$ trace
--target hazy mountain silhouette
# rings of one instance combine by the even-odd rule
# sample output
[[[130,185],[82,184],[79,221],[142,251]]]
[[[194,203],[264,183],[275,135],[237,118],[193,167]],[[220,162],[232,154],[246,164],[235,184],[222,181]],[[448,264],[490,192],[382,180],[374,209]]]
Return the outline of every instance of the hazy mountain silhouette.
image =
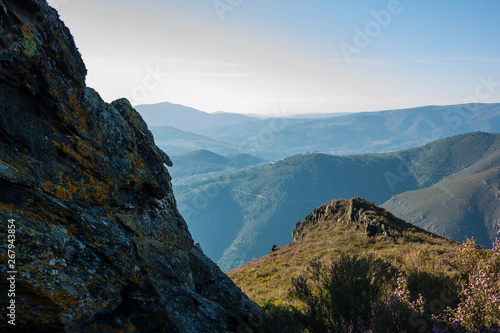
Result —
[[[196,132],[216,140],[232,144],[245,149],[245,153],[249,153],[269,160],[283,158],[300,153],[319,152],[338,155],[360,153],[372,153],[398,151],[419,146],[441,138],[477,131],[500,132],[500,104],[470,104],[466,105],[438,106],[428,106],[410,109],[375,112],[356,113],[343,116],[320,119],[283,119],[277,120],[267,119],[221,127],[205,128]]]
[[[145,105],[139,105],[135,107],[149,126],[171,126],[184,131],[194,131],[219,126],[232,125],[248,121],[258,120],[259,118],[240,114],[219,112],[215,113],[208,113],[186,106],[166,102],[162,103]]]

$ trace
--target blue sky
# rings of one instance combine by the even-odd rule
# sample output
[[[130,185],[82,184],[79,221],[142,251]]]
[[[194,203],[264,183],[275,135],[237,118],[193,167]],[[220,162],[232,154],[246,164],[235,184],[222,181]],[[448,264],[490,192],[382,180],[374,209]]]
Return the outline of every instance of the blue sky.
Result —
[[[465,101],[500,102],[500,1],[428,0],[353,1],[341,0],[124,0],[50,0],[72,32],[88,68],[87,84],[97,90],[107,102],[125,96],[135,105],[167,101],[197,108],[209,112],[219,111],[261,114],[272,114],[277,111],[289,113],[321,113],[381,110],[436,104],[457,104]]]

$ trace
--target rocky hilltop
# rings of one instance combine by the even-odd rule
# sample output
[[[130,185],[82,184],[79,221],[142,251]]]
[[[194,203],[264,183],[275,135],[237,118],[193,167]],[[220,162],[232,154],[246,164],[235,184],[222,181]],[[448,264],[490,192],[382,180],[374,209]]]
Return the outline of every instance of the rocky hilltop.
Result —
[[[305,237],[310,231],[317,228],[316,224],[325,223],[339,223],[343,224],[354,231],[361,231],[368,237],[372,237],[381,236],[396,241],[411,233],[415,241],[419,239],[414,237],[419,234],[428,234],[425,230],[418,228],[411,224],[399,219],[381,207],[375,206],[373,202],[368,202],[361,198],[353,198],[349,200],[333,200],[314,209],[313,213],[306,215],[303,222],[298,222],[292,232],[292,236],[295,243]]]
[[[342,254],[365,256],[372,255],[392,263],[400,269],[407,269],[406,263],[411,262],[417,253],[419,269],[429,264],[434,266],[435,260],[445,262],[444,267],[451,270],[448,264],[456,249],[457,243],[426,231],[397,218],[389,212],[361,198],[354,198],[347,200],[339,199],[328,202],[316,208],[294,227],[292,233],[293,241],[287,245],[280,247],[273,245],[269,254],[227,273],[253,300],[265,305],[271,301],[286,299],[291,279],[303,274],[308,264],[318,260],[328,262]]]
[[[155,146],[152,135],[143,120],[125,98],[106,105],[94,90],[85,85],[86,69],[69,31],[60,20],[56,11],[48,6],[45,0],[0,0],[0,205],[2,228],[2,277],[7,270],[7,220],[14,219],[16,263],[14,268],[17,272],[15,283],[15,329],[1,316],[0,331],[59,332],[222,332],[255,328],[260,320],[260,309],[243,294],[226,275],[195,246],[185,223],[177,210],[166,165],[171,165],[169,157]],[[11,301],[6,292],[10,286],[3,277],[0,283],[2,307]]]

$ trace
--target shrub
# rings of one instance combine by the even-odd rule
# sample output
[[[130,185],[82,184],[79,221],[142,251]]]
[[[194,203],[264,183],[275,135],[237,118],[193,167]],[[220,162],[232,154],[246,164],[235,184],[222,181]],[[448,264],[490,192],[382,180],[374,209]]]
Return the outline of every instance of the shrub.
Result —
[[[415,284],[425,289],[428,299],[433,301],[427,302],[421,292],[409,289],[409,281],[418,279],[428,274],[421,272],[403,272],[396,269],[390,264],[383,260],[370,255],[362,256],[340,254],[340,256],[330,264],[325,264],[317,260],[310,263],[305,274],[292,279],[292,287],[289,292],[289,297],[296,300],[301,306],[301,313],[305,315],[302,319],[301,326],[316,332],[430,332],[435,322],[431,315],[440,315],[446,306],[442,300],[444,291],[446,291],[445,301],[449,304],[456,299],[455,286],[448,277],[441,276],[425,277],[424,282],[433,282],[434,292],[431,293],[432,286],[423,283]]]
[[[316,332],[361,332],[367,330],[377,304],[387,290],[387,284],[394,273],[389,264],[377,258],[371,256],[363,257],[341,254],[339,258],[329,265],[325,265],[318,261],[313,261],[308,268],[307,275],[303,275],[293,279],[290,295],[305,303],[306,313],[309,319],[309,327]]]
[[[288,302],[281,299],[278,300],[267,302],[263,307],[266,313],[267,319],[264,323],[262,330],[263,332],[274,333],[308,333],[307,324],[307,320],[304,309],[304,304],[296,300]]]
[[[455,262],[463,274],[464,281],[463,285],[463,289],[460,296],[460,302],[456,308],[448,308],[443,315],[439,317],[439,323],[434,331],[439,332],[446,332],[446,328],[450,327],[459,332],[500,332],[500,239],[497,237],[492,249],[488,250],[481,246],[477,245],[474,239],[468,240],[461,245],[457,252]]]

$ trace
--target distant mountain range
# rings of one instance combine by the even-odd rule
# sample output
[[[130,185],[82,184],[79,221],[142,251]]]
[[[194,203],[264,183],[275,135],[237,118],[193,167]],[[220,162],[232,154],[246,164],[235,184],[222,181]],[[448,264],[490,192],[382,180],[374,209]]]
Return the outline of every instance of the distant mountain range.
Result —
[[[148,125],[156,127],[161,126],[171,126],[181,130],[195,132],[202,129],[236,124],[248,121],[258,120],[258,117],[246,116],[241,114],[229,113],[208,113],[192,108],[181,105],[166,102],[164,103],[134,106],[141,115]]]
[[[161,104],[153,106],[139,106],[138,109],[148,123],[158,145],[170,155],[177,155],[200,149],[208,150],[225,156],[232,154],[250,154],[263,159],[272,161],[303,153],[316,152],[339,155],[366,153],[393,152],[420,146],[438,139],[475,131],[500,132],[500,104],[476,104],[445,106],[430,106],[401,110],[358,113],[326,118],[270,118],[262,119],[240,115],[228,114],[209,114],[193,109],[177,106],[170,112],[161,112],[161,107],[169,104]],[[163,128],[162,125],[168,125],[185,131],[183,133],[173,131],[171,127]]]
[[[271,116],[246,115],[234,113],[222,112],[209,113],[193,108],[173,103],[163,102],[165,103],[138,105],[134,107],[141,115],[149,127],[153,127],[169,126],[186,131],[196,132],[210,128],[237,124],[265,119],[274,118]],[[329,114],[321,113],[311,113],[309,114],[304,114],[284,115],[283,118],[294,119],[318,119],[342,116],[350,113],[333,113]]]
[[[478,130],[489,132],[500,132],[500,104],[476,104],[445,106],[431,106],[400,110],[359,113],[326,118],[261,118],[230,114],[209,114],[193,109],[167,103],[137,107],[150,125],[164,125],[161,115],[170,114],[169,124],[176,126],[150,126],[158,146],[171,156],[175,166],[171,170],[179,208],[186,219],[196,240],[201,242],[207,254],[225,269],[233,268],[262,255],[272,243],[284,244],[289,241],[286,224],[302,216],[317,205],[332,199],[362,196],[393,211],[397,216],[437,233],[459,240],[474,236],[484,245],[490,245],[498,226],[497,171],[495,137],[484,133],[476,133],[437,141],[433,140]],[[258,157],[249,165],[233,168],[232,156],[242,156],[249,161],[250,155]],[[294,155],[267,167],[263,160],[274,161]],[[410,149],[431,142],[432,144],[414,150]],[[487,153],[481,147],[490,147]],[[461,145],[453,144],[458,139]]]
[[[446,213],[434,215],[426,213],[419,225],[460,241],[467,237],[475,237],[488,246],[494,238],[499,225],[497,220],[482,219],[480,214],[487,215],[489,206],[498,206],[498,199],[487,203],[493,196],[477,196],[487,185],[492,194],[498,186],[494,180],[497,175],[494,169],[500,149],[500,134],[470,133],[436,141],[421,147],[396,153],[335,156],[320,154],[306,154],[294,156],[265,167],[244,171],[175,188],[179,209],[188,223],[195,240],[199,241],[207,254],[226,271],[266,254],[272,244],[287,244],[291,239],[289,231],[294,222],[322,203],[332,199],[362,197],[381,205],[393,196],[416,190],[434,191],[438,189],[445,190],[447,185],[457,194],[470,189],[470,194],[444,197],[440,204],[437,200],[427,200],[447,208],[464,206],[462,212],[451,216],[446,220],[438,219]],[[402,195],[388,202],[386,207],[410,207],[405,210],[395,210],[399,217],[406,213],[414,216],[419,209],[419,203],[426,202],[428,191],[408,197]],[[475,188],[465,187],[472,183],[477,184]]]
[[[500,132],[500,104],[471,104],[469,105],[441,106],[429,106],[402,110],[356,113],[343,116],[323,119],[300,119],[262,120],[249,123],[242,123],[231,126],[206,128],[196,132],[222,142],[229,143],[247,149],[246,152],[269,160],[283,158],[300,153],[317,152],[340,155],[358,153],[370,153],[398,151],[415,147],[446,137],[475,131]]]

